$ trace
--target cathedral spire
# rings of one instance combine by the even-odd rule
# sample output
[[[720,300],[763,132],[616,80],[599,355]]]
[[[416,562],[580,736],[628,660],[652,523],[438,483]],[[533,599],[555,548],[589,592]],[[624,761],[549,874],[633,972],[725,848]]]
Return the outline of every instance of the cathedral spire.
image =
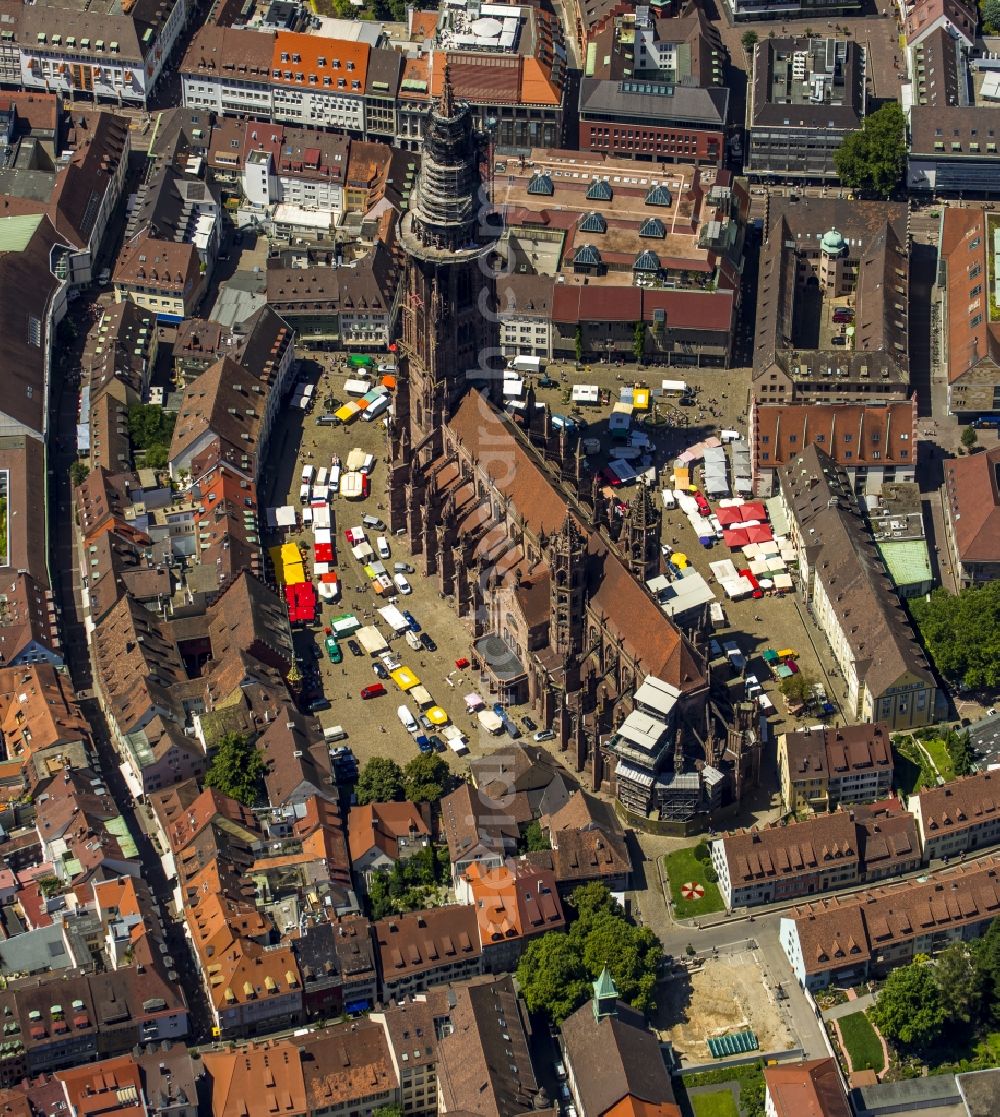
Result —
[[[449,119],[455,115],[454,104],[454,94],[451,82],[450,68],[450,64],[446,63],[444,69],[443,87],[438,102],[438,111],[441,116]]]

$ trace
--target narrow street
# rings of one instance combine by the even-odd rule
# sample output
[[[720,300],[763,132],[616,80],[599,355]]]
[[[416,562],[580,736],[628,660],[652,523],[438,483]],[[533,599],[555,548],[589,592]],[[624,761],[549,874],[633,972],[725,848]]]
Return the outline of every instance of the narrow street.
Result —
[[[170,893],[158,854],[137,818],[136,805],[126,785],[103,713],[93,693],[93,677],[83,618],[74,536],[75,515],[69,469],[76,457],[77,391],[66,375],[78,367],[92,308],[81,299],[70,313],[78,332],[75,340],[59,349],[60,356],[54,361],[50,398],[49,483],[49,548],[52,585],[59,614],[66,661],[85,716],[92,730],[101,774],[137,845],[142,865],[142,875],[157,900],[165,937],[190,1013],[190,1037],[193,1042],[209,1038],[212,1026],[207,1002],[187,938],[179,921],[172,918],[166,906]]]

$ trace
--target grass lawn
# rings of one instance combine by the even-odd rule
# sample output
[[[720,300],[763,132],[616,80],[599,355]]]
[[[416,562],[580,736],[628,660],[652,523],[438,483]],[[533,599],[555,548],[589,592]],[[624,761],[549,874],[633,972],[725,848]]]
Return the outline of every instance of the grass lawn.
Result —
[[[727,1089],[722,1091],[689,1096],[689,1101],[695,1117],[740,1117],[738,1110],[731,1091]]]
[[[935,781],[925,757],[911,740],[904,738],[893,743],[894,759],[894,778],[897,790],[905,798],[926,787],[935,786]]]
[[[923,746],[931,757],[939,772],[946,782],[955,778],[954,768],[944,740],[937,738],[922,741]]]
[[[879,1073],[884,1069],[884,1058],[881,1045],[873,1027],[864,1012],[860,1011],[840,1018],[838,1022],[842,1038],[851,1060],[852,1067],[855,1071],[869,1069]]]
[[[709,914],[723,910],[724,906],[718,887],[707,879],[706,870],[709,866],[707,862],[699,862],[694,855],[694,847],[686,847],[665,856],[664,862],[669,881],[675,913],[679,918],[694,917]],[[703,886],[705,890],[704,896],[695,900],[688,900],[683,897],[681,891],[683,885],[688,882],[695,882]]]

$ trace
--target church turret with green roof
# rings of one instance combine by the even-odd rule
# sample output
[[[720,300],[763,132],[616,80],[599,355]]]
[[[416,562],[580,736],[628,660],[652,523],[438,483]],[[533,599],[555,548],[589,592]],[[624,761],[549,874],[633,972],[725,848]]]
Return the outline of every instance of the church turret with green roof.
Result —
[[[617,1015],[617,1003],[619,999],[619,994],[607,966],[605,966],[599,977],[593,984],[593,993],[592,1006],[595,1019],[599,1020]]]

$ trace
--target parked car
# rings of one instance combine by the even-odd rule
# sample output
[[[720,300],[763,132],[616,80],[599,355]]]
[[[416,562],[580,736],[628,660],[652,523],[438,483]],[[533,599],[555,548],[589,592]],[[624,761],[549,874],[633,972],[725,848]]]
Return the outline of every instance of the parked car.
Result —
[[[390,548],[385,536],[379,535],[376,540],[376,547],[380,558],[385,559],[390,558]]]
[[[429,652],[434,652],[437,650],[437,646],[435,642],[428,633],[424,632],[420,636],[420,643],[425,650]]]
[[[442,739],[437,734],[432,734],[429,738],[429,742],[435,750],[440,753],[445,751],[446,747]]]
[[[525,728],[529,731],[533,731],[537,729],[537,724],[529,715],[524,715],[521,720]]]
[[[419,716],[419,721],[421,725],[425,730],[429,731],[433,729],[433,724],[427,716],[421,713]]]
[[[533,740],[539,742],[551,740],[555,739],[555,734],[553,730],[549,729],[541,729],[533,735]]]
[[[387,693],[385,686],[381,683],[376,683],[363,687],[360,692],[360,696],[362,700],[367,700],[382,696]]]
[[[393,580],[398,590],[404,595],[408,595],[412,593],[412,588],[410,584],[403,574],[399,573],[395,573]]]
[[[412,613],[406,610],[401,610],[402,616],[406,619],[410,626],[411,631],[418,633],[422,632],[422,627],[413,615]]]
[[[360,657],[364,654],[361,647],[354,638],[348,640],[348,646],[353,656]]]
[[[381,679],[389,679],[389,673],[384,664],[377,661],[373,663],[373,671],[376,676]]]
[[[330,709],[331,705],[330,701],[324,697],[320,697],[309,702],[306,708],[309,713],[314,713]]]
[[[845,346],[847,343],[847,338],[842,335],[834,335],[831,339],[831,344],[839,346]]]

